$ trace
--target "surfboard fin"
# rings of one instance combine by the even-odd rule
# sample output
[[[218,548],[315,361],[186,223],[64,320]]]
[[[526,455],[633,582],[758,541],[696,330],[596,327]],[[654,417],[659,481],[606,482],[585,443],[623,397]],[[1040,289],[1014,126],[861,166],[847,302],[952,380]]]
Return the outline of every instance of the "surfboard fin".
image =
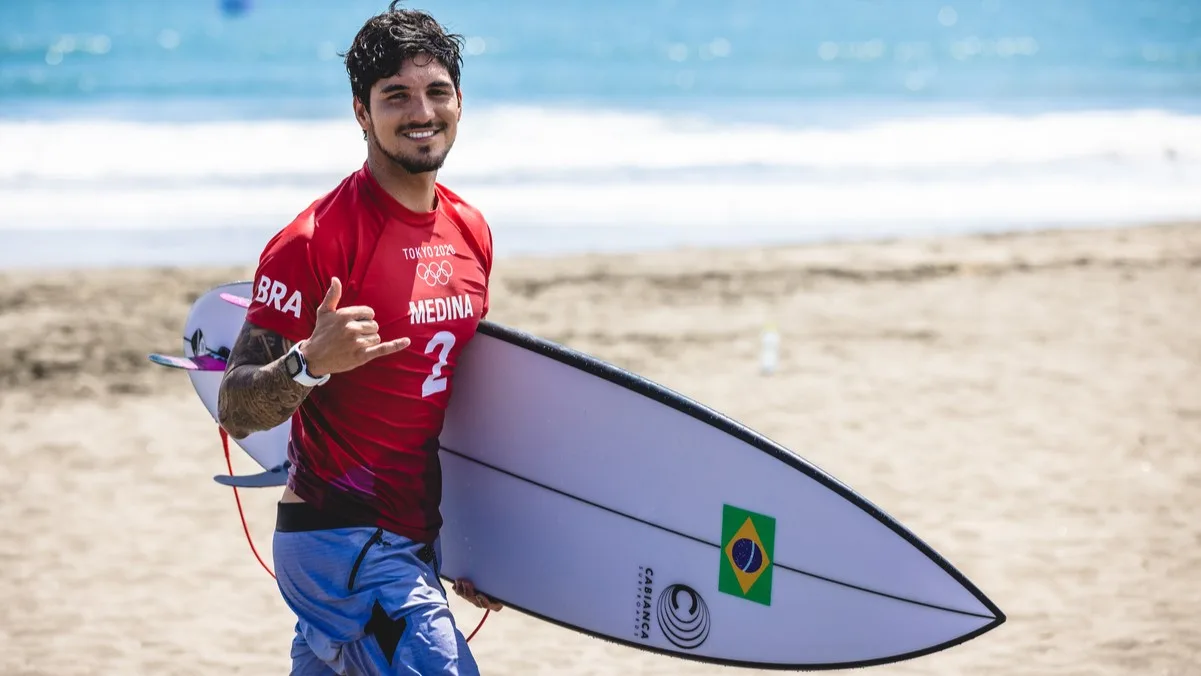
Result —
[[[226,292],[223,292],[218,295],[221,299],[234,305],[244,308],[249,308],[250,302],[249,298]]]
[[[260,473],[249,475],[217,475],[213,477],[216,482],[222,485],[243,488],[253,488],[276,487],[286,485],[290,463],[285,461],[284,463]]]
[[[147,356],[151,362],[163,366],[170,368],[193,371],[224,371],[226,367],[226,362],[223,358],[202,354],[191,358],[153,353]]]

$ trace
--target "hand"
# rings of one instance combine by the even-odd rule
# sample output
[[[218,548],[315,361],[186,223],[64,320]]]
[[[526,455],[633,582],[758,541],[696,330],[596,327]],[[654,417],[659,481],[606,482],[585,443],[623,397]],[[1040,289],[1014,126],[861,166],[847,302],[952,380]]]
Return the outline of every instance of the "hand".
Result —
[[[456,579],[453,586],[455,593],[477,607],[499,612],[504,607],[501,603],[490,598],[483,594],[476,591],[472,582],[466,579]]]
[[[410,338],[401,338],[383,343],[378,333],[378,325],[374,320],[374,310],[366,306],[337,307],[341,299],[342,285],[338,278],[334,277],[325,297],[316,312],[316,321],[312,335],[301,343],[299,348],[309,366],[310,373],[317,377],[351,370],[379,357],[395,353],[408,347],[410,343]]]

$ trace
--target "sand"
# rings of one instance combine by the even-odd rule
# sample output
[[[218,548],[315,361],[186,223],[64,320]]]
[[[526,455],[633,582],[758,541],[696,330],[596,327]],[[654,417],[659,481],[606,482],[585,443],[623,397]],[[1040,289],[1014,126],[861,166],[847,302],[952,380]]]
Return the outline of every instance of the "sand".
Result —
[[[1194,674],[1201,661],[1201,225],[1179,225],[780,248],[498,261],[493,318],[614,361],[715,407],[787,445],[872,499],[948,558],[1007,612],[1009,622],[981,638],[936,654],[867,671],[878,674]],[[286,674],[293,619],[245,543],[232,493],[209,479],[225,468],[217,434],[182,374],[149,365],[145,353],[178,350],[177,330],[192,298],[213,284],[249,276],[249,269],[142,269],[0,274],[0,673],[7,674]],[[614,646],[536,621],[511,609],[491,616],[471,643],[486,673],[667,674],[740,673]],[[242,491],[255,544],[269,558],[275,491]],[[768,377],[757,372],[759,332],[770,321],[782,334],[781,369]],[[461,626],[473,630],[482,612],[454,601]],[[249,459],[235,455],[236,470],[252,470]]]

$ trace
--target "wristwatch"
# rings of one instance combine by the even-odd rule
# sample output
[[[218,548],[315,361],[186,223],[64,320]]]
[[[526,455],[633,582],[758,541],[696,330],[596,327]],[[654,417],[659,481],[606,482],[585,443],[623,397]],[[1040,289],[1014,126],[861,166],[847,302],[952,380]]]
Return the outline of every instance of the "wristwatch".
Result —
[[[322,385],[328,381],[331,374],[327,374],[319,378],[311,374],[303,354],[299,350],[300,344],[296,343],[284,356],[284,368],[291,379],[305,386],[314,387]]]

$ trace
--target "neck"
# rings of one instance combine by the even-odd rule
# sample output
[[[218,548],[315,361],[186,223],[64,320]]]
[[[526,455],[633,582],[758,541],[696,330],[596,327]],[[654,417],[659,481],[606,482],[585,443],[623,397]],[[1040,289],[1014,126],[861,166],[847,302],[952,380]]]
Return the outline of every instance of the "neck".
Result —
[[[367,159],[368,168],[375,179],[386,192],[408,209],[418,213],[431,211],[437,206],[435,188],[436,172],[426,172],[418,174],[412,174],[395,165],[391,160],[374,152],[369,152]]]

